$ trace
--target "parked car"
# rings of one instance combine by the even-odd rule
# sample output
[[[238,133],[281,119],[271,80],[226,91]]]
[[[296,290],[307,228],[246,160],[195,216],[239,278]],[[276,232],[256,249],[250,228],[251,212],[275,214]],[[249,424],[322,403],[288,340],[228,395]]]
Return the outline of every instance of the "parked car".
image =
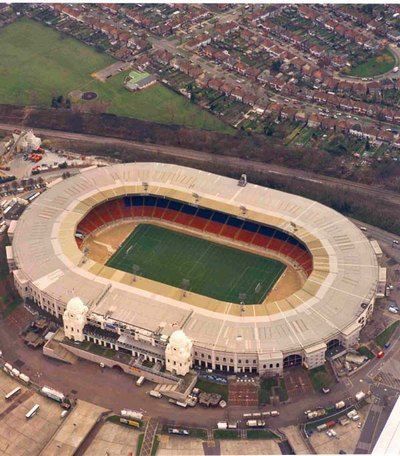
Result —
[[[326,387],[322,387],[321,390],[321,391],[323,394],[327,394],[330,393],[331,389],[330,391],[330,388]]]
[[[379,351],[376,356],[376,357],[380,359],[384,357],[384,353],[383,351]]]
[[[389,309],[389,312],[396,314],[400,313],[399,312],[399,309],[398,308],[393,306],[389,306],[388,311]]]

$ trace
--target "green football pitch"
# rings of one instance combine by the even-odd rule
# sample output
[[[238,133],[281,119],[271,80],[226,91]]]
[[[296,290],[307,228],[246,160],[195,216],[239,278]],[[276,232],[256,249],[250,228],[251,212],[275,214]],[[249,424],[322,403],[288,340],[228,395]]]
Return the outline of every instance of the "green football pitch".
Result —
[[[135,273],[140,276],[179,288],[185,283],[188,291],[227,302],[240,303],[243,298],[246,304],[254,304],[261,303],[284,271],[286,266],[278,261],[199,238],[150,224],[140,224],[127,238],[107,263],[107,266],[130,273]]]

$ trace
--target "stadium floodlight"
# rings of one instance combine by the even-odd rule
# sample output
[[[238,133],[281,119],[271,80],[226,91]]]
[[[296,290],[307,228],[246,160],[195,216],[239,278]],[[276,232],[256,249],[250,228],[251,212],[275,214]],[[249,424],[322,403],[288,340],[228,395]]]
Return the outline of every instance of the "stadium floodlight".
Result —
[[[133,264],[132,266],[133,282],[135,282],[138,274],[140,270],[140,266],[136,264]]]
[[[246,207],[242,205],[241,207],[240,205],[240,210],[242,214],[242,215],[246,215],[247,211],[247,208]]]
[[[88,259],[89,252],[89,248],[86,246],[85,246],[82,251],[82,257],[79,263],[79,267],[80,266],[84,264],[85,264]]]
[[[148,186],[150,185],[146,182],[144,182],[142,183],[144,191],[147,192],[148,190]]]
[[[242,174],[239,180],[238,185],[242,187],[245,187],[247,184],[247,176],[246,174]]]
[[[182,297],[185,297],[190,287],[190,280],[184,278],[181,283],[181,287],[183,291],[183,293]]]
[[[200,197],[197,193],[193,193],[192,195],[195,200],[196,205],[199,201]]]
[[[240,311],[242,316],[244,314],[245,310],[245,302],[247,298],[247,294],[245,293],[239,293]]]
[[[294,232],[297,231],[297,225],[293,222],[291,220],[290,225]]]

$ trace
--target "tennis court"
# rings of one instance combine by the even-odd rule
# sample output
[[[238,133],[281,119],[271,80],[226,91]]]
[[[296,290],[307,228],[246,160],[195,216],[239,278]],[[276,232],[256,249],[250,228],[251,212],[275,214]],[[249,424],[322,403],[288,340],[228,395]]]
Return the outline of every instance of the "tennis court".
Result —
[[[150,75],[149,73],[145,72],[141,72],[133,70],[129,73],[129,77],[132,81],[132,82],[136,84],[137,83],[141,80],[144,79]]]
[[[185,288],[191,292],[221,300],[236,303],[254,304],[262,302],[286,268],[284,264],[276,260],[254,254],[203,239],[150,224],[140,224],[127,238],[107,263],[107,266],[179,288]]]

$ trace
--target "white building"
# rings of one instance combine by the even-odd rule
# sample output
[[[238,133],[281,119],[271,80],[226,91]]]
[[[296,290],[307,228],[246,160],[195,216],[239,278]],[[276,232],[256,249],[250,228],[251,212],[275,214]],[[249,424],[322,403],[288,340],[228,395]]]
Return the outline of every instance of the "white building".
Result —
[[[171,334],[165,353],[166,359],[166,369],[175,374],[184,376],[189,372],[192,362],[192,351],[193,343],[185,334],[182,330],[177,330]]]
[[[32,130],[24,131],[19,134],[14,133],[13,136],[14,142],[16,149],[17,153],[23,152],[24,153],[29,153],[36,150],[40,147],[41,143],[41,138],[37,137],[33,134]]]
[[[68,303],[65,311],[63,315],[64,329],[65,336],[70,339],[81,342],[85,339],[84,338],[83,329],[86,324],[87,320],[88,307],[84,304],[80,298],[76,297],[71,299]]]

